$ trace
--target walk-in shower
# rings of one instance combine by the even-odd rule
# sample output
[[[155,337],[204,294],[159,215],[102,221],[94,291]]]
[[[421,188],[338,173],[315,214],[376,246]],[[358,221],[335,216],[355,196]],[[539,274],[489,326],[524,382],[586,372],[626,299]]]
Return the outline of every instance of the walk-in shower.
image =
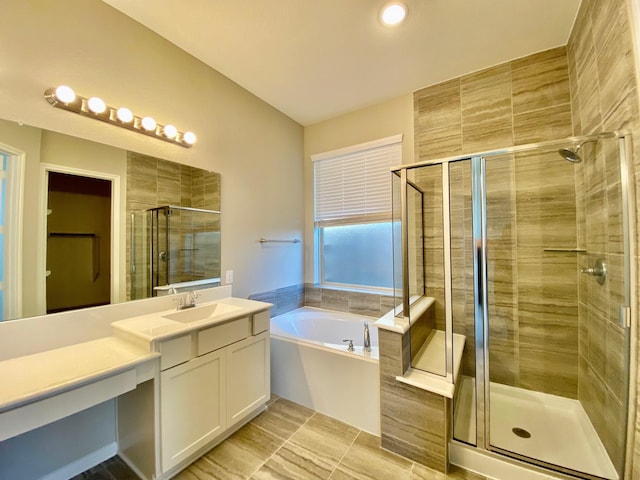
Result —
[[[621,479],[625,473],[632,310],[635,306],[633,183],[630,174],[630,136],[618,132],[514,147],[478,154],[422,162],[394,170],[394,242],[396,291],[402,291],[402,314],[414,322],[419,298],[435,298],[434,320],[429,328],[446,333],[438,354],[446,368],[427,372],[456,383],[453,404],[451,461],[463,464],[461,450],[506,458],[585,478]],[[411,340],[412,356],[420,347]],[[458,356],[462,358],[459,370],[454,368]]]

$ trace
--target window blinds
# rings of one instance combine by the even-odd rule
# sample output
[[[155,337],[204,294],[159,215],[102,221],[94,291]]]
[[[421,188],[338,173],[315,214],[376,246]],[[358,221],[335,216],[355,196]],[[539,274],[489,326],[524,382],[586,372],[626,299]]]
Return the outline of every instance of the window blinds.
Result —
[[[402,135],[397,135],[380,140],[314,156],[314,188],[315,222],[320,225],[330,225],[350,223],[360,223],[391,219],[391,167],[400,165],[402,161]]]

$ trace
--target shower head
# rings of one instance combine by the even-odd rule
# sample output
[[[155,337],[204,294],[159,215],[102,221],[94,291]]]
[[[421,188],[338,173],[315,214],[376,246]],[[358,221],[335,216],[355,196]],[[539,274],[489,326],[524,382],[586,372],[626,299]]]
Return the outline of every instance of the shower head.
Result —
[[[594,143],[598,141],[595,139],[593,140],[586,140],[576,145],[575,147],[571,148],[568,147],[559,149],[558,152],[560,156],[571,163],[578,163],[582,162],[582,158],[579,152],[582,147],[587,143]]]
[[[558,151],[561,157],[568,161],[572,163],[581,163],[582,159],[578,152],[581,145],[577,145],[574,149],[568,148],[563,148]]]

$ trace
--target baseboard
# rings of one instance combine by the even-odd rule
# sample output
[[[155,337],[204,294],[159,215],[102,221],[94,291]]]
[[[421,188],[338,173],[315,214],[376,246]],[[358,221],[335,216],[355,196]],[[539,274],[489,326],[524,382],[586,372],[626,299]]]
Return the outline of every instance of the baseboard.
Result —
[[[40,478],[40,480],[67,480],[101,463],[117,454],[117,446],[116,442],[113,442],[72,462]]]

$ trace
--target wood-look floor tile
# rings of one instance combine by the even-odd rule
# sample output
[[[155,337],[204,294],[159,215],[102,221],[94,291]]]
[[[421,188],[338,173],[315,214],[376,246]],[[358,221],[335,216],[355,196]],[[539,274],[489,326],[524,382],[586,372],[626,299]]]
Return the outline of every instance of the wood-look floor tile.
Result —
[[[333,463],[327,461],[320,453],[317,445],[315,451],[304,448],[287,442],[284,446],[277,451],[250,479],[267,480],[273,479],[280,480],[324,480],[328,479],[334,467]]]
[[[126,463],[116,456],[106,462],[105,463],[105,468],[114,479],[121,480],[138,480],[139,478],[130,468]]]
[[[192,466],[192,471],[200,475],[207,474],[218,480],[227,480],[246,479],[262,465],[267,459],[272,456],[285,441],[251,423],[237,432],[224,442],[206,454],[204,458]],[[197,478],[207,478],[205,475]]]
[[[347,451],[359,433],[358,429],[340,421],[319,413],[315,413],[289,440],[292,445],[304,448],[310,451],[314,451],[320,457],[333,467],[337,464]]]
[[[361,480],[367,480],[392,479],[396,480],[409,479],[411,474],[412,462],[404,458],[382,449],[379,445],[379,438],[365,432],[361,432],[340,463],[330,478],[334,480],[352,479]]]
[[[446,480],[448,475],[429,468],[418,463],[414,463],[411,471],[410,480]]]
[[[253,420],[251,424],[260,428],[282,439],[286,440],[308,420],[315,411],[282,398],[270,405],[268,409]]]

